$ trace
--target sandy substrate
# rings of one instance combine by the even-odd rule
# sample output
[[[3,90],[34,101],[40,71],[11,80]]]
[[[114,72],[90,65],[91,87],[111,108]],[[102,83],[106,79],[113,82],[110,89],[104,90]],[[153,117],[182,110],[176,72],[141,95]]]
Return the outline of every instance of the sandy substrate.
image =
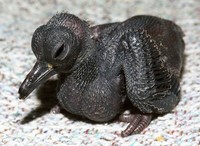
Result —
[[[74,1],[50,0],[46,1],[42,0],[37,1],[31,0],[0,0],[0,145],[4,146],[37,146],[66,145],[111,146],[128,146],[147,145],[158,146],[162,145],[185,146],[196,146],[200,145],[200,66],[200,2],[199,0],[144,0],[101,0],[95,2],[90,0]],[[76,15],[86,20],[90,20],[90,24],[97,24],[118,21],[122,21],[134,15],[141,14],[147,14],[159,16],[168,19],[173,20],[183,28],[185,35],[184,39],[186,44],[185,57],[185,68],[181,82],[182,92],[182,99],[178,106],[170,113],[156,119],[140,134],[122,138],[118,134],[122,130],[126,128],[126,123],[115,122],[103,124],[92,124],[73,117],[65,113],[55,114],[50,112],[56,101],[54,94],[54,81],[49,82],[45,87],[41,87],[39,91],[33,93],[27,100],[23,101],[19,100],[17,92],[20,84],[33,65],[35,58],[31,50],[30,43],[33,31],[39,26],[43,24],[53,16],[57,12],[63,11],[67,11]]]

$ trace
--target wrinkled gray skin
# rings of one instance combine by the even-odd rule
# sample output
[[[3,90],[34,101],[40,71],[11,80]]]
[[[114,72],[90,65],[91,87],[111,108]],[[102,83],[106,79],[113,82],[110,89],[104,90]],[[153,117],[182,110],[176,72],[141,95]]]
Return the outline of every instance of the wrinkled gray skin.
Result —
[[[182,38],[183,33],[180,27],[170,21],[156,17],[143,15],[133,17],[123,22],[111,23],[90,27],[86,22],[71,14],[61,13],[52,17],[45,25],[41,26],[34,32],[32,40],[32,50],[37,58],[37,62],[22,84],[19,90],[20,98],[25,98],[39,85],[45,81],[51,76],[55,74],[59,74],[59,81],[57,95],[58,100],[64,109],[73,114],[79,115],[98,122],[107,122],[118,116],[120,120],[129,123],[128,127],[122,132],[122,136],[126,136],[139,133],[149,124],[154,114],[163,114],[171,111],[178,103],[180,99],[179,95],[180,91],[179,83],[183,60],[184,43]],[[121,114],[125,100],[129,101],[132,105],[133,109],[138,111],[128,114]]]

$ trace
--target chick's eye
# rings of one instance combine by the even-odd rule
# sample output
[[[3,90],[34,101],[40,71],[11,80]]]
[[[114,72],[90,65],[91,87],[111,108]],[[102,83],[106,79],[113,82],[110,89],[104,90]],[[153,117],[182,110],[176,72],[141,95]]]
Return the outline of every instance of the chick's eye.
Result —
[[[54,58],[56,58],[60,56],[64,49],[64,44],[62,44],[61,47],[58,48],[55,53]]]
[[[69,48],[68,50],[68,47],[63,44],[55,51],[55,52],[53,56],[54,59],[58,60],[62,60],[67,56]]]

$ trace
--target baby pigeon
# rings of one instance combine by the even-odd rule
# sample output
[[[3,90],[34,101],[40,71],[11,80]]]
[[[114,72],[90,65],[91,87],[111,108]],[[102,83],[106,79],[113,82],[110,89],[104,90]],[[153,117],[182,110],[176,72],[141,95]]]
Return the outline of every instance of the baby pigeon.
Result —
[[[135,16],[122,22],[104,24],[90,27],[87,22],[69,13],[59,13],[54,16],[44,25],[37,28],[32,37],[32,48],[37,60],[34,66],[23,82],[19,90],[20,98],[24,99],[39,85],[43,83],[50,77],[57,74],[58,76],[57,98],[62,107],[67,111],[73,114],[78,115],[97,122],[107,122],[117,117],[122,121],[130,123],[127,127],[121,134],[124,137],[139,133],[150,124],[153,115],[165,114],[171,111],[178,103],[180,99],[180,87],[179,83],[183,64],[183,56],[184,48],[183,33],[180,27],[171,21],[153,16],[143,15]],[[124,114],[124,107],[127,101],[131,106],[129,114]]]

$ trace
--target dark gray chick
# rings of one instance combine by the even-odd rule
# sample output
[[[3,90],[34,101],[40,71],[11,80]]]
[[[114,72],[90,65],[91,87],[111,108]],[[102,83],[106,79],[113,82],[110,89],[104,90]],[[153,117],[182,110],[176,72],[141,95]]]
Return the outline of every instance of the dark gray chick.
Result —
[[[162,114],[170,112],[178,103],[180,99],[180,88],[179,83],[183,62],[184,42],[182,38],[183,34],[182,29],[171,21],[152,16],[143,15],[139,16],[135,16],[123,22],[111,23],[90,27],[86,22],[71,14],[65,13],[61,13],[54,16],[44,25],[37,28],[33,35],[32,42],[32,49],[37,59],[37,62],[22,84],[19,90],[20,98],[24,99],[39,85],[55,74],[59,74],[59,81],[57,93],[57,98],[64,109],[71,113],[82,116],[94,121],[101,122],[106,122],[111,120],[118,116],[123,121],[129,123],[128,127],[122,132],[122,136],[127,136],[133,134],[140,133],[150,122],[154,114]],[[122,114],[125,101],[130,103],[133,111],[129,114]]]

